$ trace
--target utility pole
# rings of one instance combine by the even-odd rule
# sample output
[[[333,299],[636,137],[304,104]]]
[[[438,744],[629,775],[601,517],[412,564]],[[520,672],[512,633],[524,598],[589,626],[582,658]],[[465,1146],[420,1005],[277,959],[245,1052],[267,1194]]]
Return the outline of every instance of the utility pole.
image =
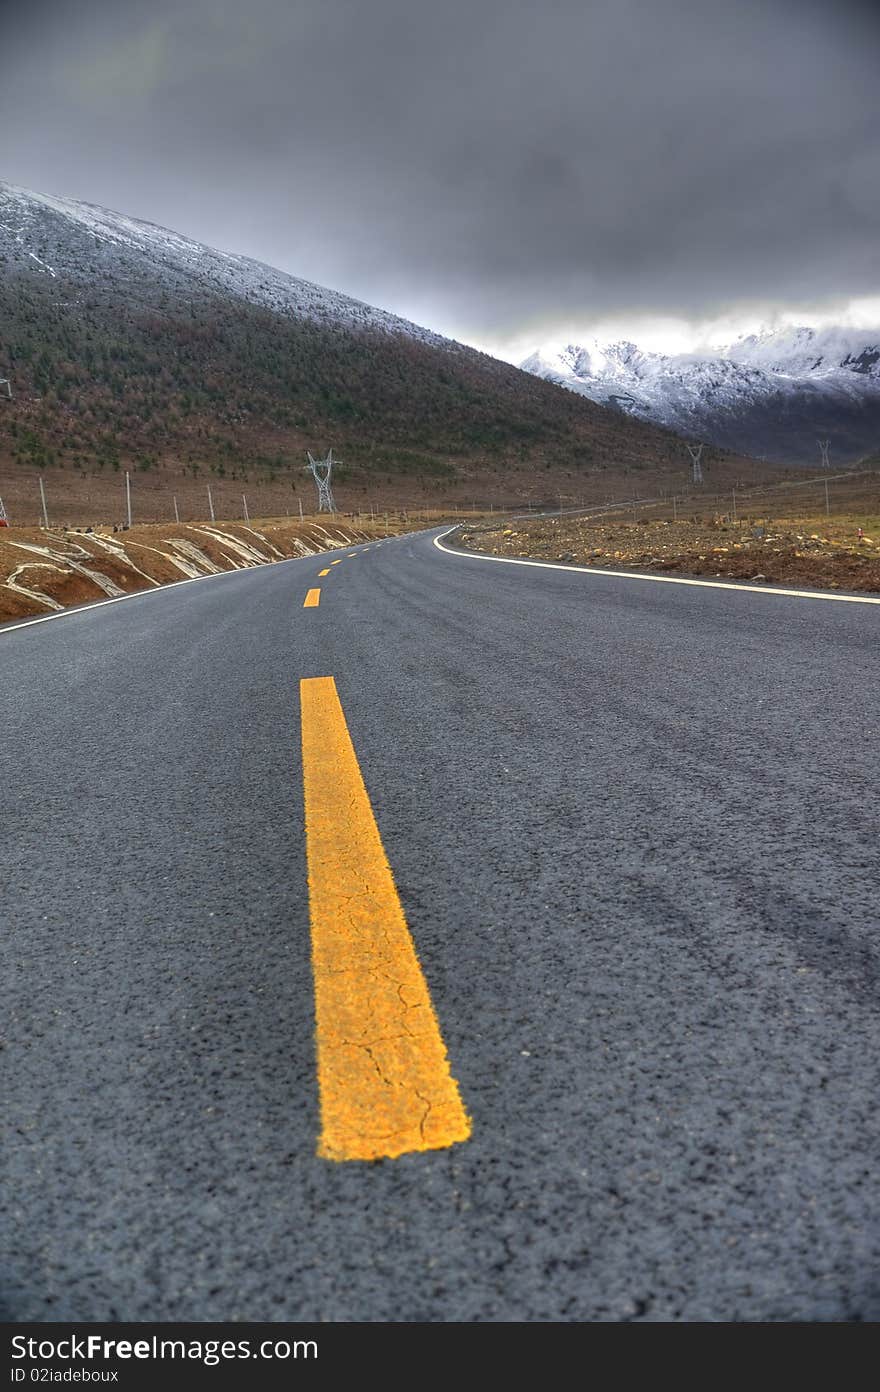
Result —
[[[687,444],[686,447],[690,455],[692,463],[692,482],[700,485],[703,481],[703,477],[701,465],[701,458],[704,446],[701,442],[700,444],[696,445]]]
[[[677,500],[674,494],[672,499],[673,509],[673,520],[677,522]]]
[[[826,515],[830,517],[830,508],[829,493],[828,480],[826,476],[824,480],[825,499],[826,507]]]
[[[303,514],[303,509],[302,500],[298,498],[299,510],[299,514],[300,520],[302,523],[304,519]]]
[[[249,524],[249,516],[247,502],[246,497],[243,493],[242,497],[244,516],[245,522]]]
[[[736,489],[734,487],[733,492],[733,521],[736,522],[737,520]]]
[[[126,499],[127,525],[131,529],[132,521],[131,498],[130,477],[130,473],[126,470],[125,477]]]
[[[829,467],[829,459],[830,439],[826,439],[817,441],[821,455],[822,467],[827,470]]]
[[[179,524],[180,520],[179,513],[178,504],[176,495],[173,495],[173,502],[175,518],[175,522]]]
[[[44,484],[42,476],[39,479],[41,499],[43,522],[44,529],[48,529],[49,525],[47,511],[47,504]]]
[[[207,494],[209,507],[210,519],[213,523],[215,520],[215,513],[210,485],[207,485]]]

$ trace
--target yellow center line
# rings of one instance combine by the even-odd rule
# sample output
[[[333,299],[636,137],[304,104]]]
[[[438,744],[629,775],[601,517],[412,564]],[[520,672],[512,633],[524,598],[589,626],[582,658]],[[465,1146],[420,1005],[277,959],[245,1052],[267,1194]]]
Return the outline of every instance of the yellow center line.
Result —
[[[321,1122],[318,1155],[331,1160],[372,1160],[449,1146],[469,1138],[471,1126],[449,1066],[444,1042],[380,837],[333,677],[303,679],[300,686],[307,859],[316,1008],[316,1033]]]
[[[329,568],[319,571],[319,577],[323,577],[328,576],[330,572]]]
[[[354,557],[358,554],[355,552],[351,552],[353,553],[348,553],[349,558]]]
[[[320,600],[320,588],[310,588],[305,598],[303,607],[318,607]]]
[[[343,558],[339,558],[331,562],[331,565],[335,565],[341,563],[342,559],[345,559]]]

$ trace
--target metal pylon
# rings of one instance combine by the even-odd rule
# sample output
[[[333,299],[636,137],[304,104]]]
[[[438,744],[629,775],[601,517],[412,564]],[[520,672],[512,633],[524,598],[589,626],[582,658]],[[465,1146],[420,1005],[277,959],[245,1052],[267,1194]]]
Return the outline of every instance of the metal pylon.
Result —
[[[308,468],[314,477],[318,491],[318,512],[325,512],[335,513],[336,509],[330,482],[333,464],[340,462],[333,460],[331,448],[323,460],[315,460],[309,451],[308,456],[309,463]]]
[[[697,484],[703,482],[703,478],[701,464],[701,458],[704,446],[702,443],[696,445],[686,444],[692,461],[692,483]]]
[[[9,524],[8,517],[1,497],[0,500],[0,526],[8,526]]]
[[[3,390],[4,386],[6,390],[5,393],[8,399],[12,399],[11,382],[9,378],[0,378],[0,395],[4,395]]]
[[[822,467],[825,469],[829,468],[829,461],[830,439],[826,439],[817,441],[821,453]]]

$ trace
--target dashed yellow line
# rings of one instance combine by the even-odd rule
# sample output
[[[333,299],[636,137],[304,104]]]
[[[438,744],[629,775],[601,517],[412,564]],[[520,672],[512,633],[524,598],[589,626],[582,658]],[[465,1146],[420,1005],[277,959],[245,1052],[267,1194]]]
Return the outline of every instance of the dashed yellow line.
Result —
[[[318,1155],[335,1161],[390,1159],[408,1152],[444,1148],[467,1139],[472,1129],[448,1062],[444,1042],[383,847],[333,678],[321,677],[301,681],[302,750],[321,1126]]]
[[[329,568],[319,571],[319,577],[324,577],[330,574]]]
[[[331,562],[331,565],[336,565],[341,563],[341,561],[345,558],[339,558]]]
[[[321,593],[320,588],[310,588],[305,598],[303,607],[318,607]]]

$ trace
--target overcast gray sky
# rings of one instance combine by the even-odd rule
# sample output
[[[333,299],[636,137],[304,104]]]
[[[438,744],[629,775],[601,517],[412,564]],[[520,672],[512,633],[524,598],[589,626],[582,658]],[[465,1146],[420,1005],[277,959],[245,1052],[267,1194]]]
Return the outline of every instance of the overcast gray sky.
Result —
[[[600,322],[694,321],[803,307],[834,312],[852,298],[880,295],[879,6],[848,0],[277,0],[34,0],[3,18],[0,52],[0,179],[105,205],[249,255],[416,319],[453,336],[499,349],[565,335]]]

